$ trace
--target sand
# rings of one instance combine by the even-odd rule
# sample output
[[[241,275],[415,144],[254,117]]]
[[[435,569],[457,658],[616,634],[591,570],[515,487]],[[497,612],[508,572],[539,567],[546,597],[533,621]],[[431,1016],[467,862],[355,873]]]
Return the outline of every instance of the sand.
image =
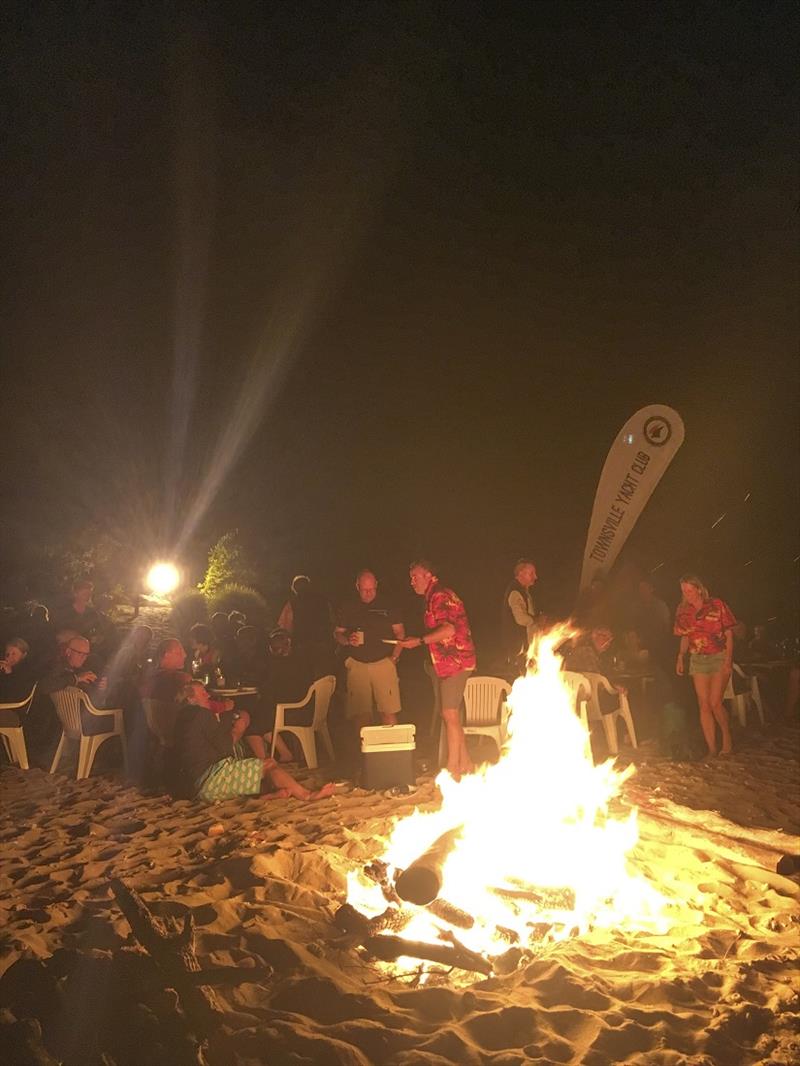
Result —
[[[194,915],[200,966],[273,967],[269,980],[215,989],[225,1020],[201,1053],[211,1064],[411,1064],[636,1063],[736,1066],[752,1063],[789,1064],[800,1062],[800,877],[782,878],[773,872],[782,853],[799,853],[798,762],[800,728],[785,725],[764,736],[749,733],[735,756],[694,764],[669,763],[640,751],[638,771],[625,786],[625,799],[640,806],[640,841],[631,860],[658,884],[677,894],[701,893],[702,913],[664,935],[599,930],[548,948],[509,977],[442,979],[420,988],[414,967],[393,979],[354,949],[336,946],[332,916],[343,900],[346,871],[379,855],[393,818],[438,798],[432,778],[421,778],[414,795],[399,798],[350,788],[316,802],[246,800],[208,807],[140,793],[107,775],[84,781],[6,767],[0,772],[2,865],[0,872],[0,1045],[5,1063],[20,1061],[21,1019],[38,1018],[48,1053],[67,1064],[181,1062],[175,994],[130,976],[139,951],[109,888],[109,878],[120,877],[161,913]]]

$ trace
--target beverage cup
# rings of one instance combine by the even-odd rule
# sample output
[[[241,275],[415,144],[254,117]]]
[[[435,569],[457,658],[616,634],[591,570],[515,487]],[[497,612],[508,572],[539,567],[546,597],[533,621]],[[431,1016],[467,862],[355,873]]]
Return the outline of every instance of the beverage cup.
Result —
[[[355,646],[363,646],[365,637],[363,629],[354,629],[355,642]]]

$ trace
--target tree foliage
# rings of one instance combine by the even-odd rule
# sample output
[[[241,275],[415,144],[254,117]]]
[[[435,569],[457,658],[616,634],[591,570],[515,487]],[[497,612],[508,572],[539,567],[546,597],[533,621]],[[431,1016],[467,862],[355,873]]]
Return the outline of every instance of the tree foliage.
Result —
[[[253,582],[255,576],[240,538],[238,530],[234,529],[223,534],[209,552],[207,569],[203,580],[198,587],[209,600],[225,586],[236,585],[250,586]]]

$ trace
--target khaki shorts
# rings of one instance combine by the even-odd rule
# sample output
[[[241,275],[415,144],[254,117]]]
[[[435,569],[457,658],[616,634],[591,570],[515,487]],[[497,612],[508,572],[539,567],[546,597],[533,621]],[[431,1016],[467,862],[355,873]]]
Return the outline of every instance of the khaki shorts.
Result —
[[[398,676],[395,664],[391,658],[387,657],[373,663],[363,663],[352,658],[346,659],[347,683],[346,716],[351,719],[372,717],[373,701],[381,715],[394,715],[400,713],[401,708]]]

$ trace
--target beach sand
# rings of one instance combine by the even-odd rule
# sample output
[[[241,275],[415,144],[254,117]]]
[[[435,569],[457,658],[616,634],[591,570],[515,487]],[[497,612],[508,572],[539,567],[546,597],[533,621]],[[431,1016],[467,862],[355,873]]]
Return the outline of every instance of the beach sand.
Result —
[[[77,782],[65,776],[5,767],[0,772],[2,865],[0,881],[0,1055],[5,1063],[34,1061],[21,1050],[40,1021],[47,1053],[68,1064],[145,1064],[193,1061],[176,1036],[176,998],[149,974],[108,885],[119,877],[162,915],[193,913],[200,967],[273,968],[272,977],[213,990],[225,1014],[201,1054],[209,1064],[411,1064],[637,1063],[733,1066],[755,1063],[789,1066],[800,1061],[800,878],[774,874],[780,855],[800,852],[799,728],[784,725],[763,736],[748,733],[736,755],[703,763],[675,763],[636,754],[642,765],[625,786],[624,799],[639,806],[640,839],[631,860],[657,884],[702,898],[702,911],[666,935],[600,930],[548,947],[508,977],[440,979],[420,988],[412,966],[405,977],[389,977],[358,950],[337,945],[332,916],[344,901],[346,872],[377,857],[394,818],[438,799],[432,777],[421,778],[413,795],[397,797],[348,788],[328,799],[302,804],[290,800],[228,802],[210,807],[143,794],[108,775]],[[535,834],[533,816],[523,822]]]

